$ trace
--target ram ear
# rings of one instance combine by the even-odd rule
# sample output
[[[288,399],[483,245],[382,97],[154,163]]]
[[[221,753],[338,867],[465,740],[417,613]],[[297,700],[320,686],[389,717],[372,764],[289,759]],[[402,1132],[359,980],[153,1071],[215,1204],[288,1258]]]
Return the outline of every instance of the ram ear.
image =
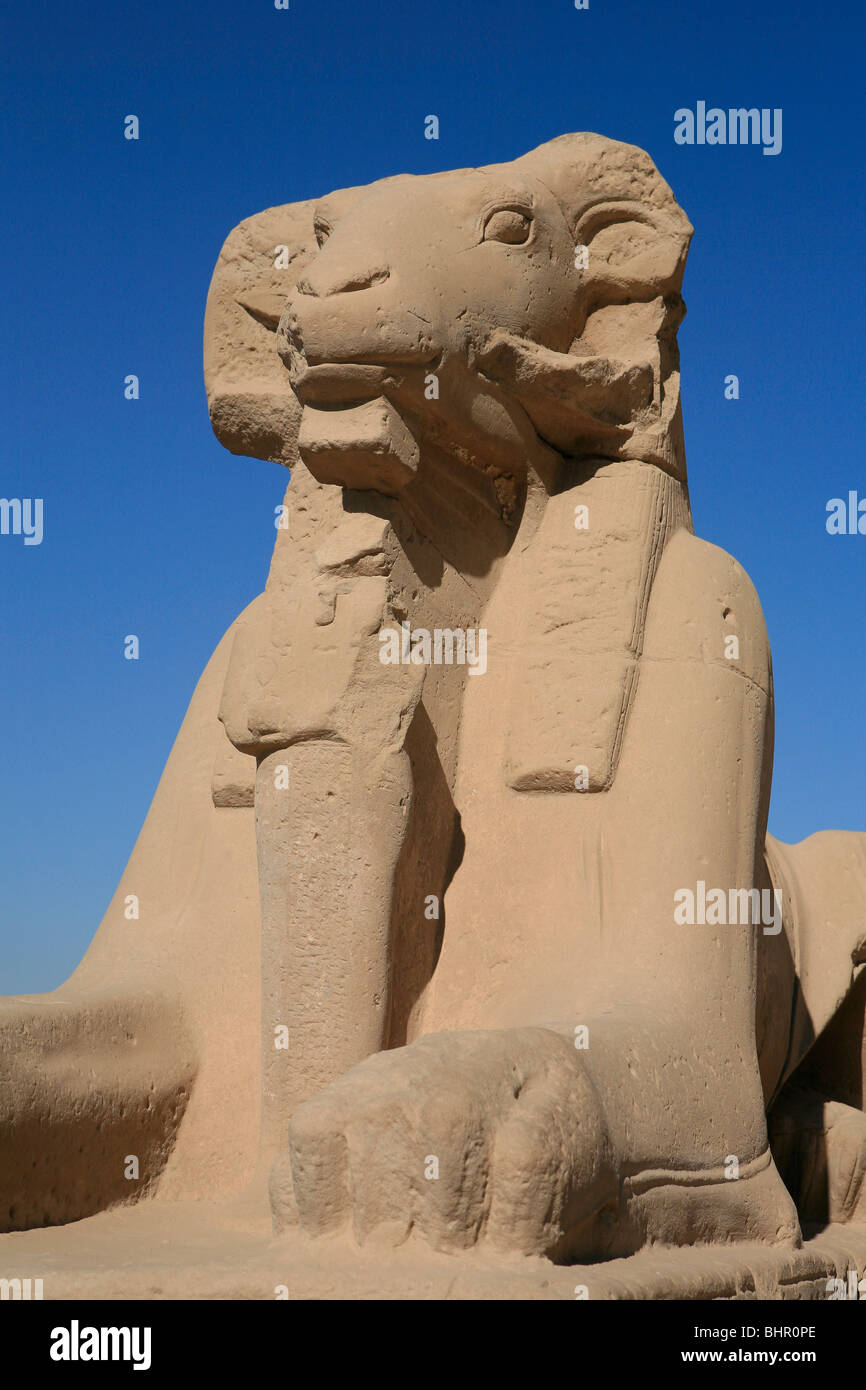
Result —
[[[595,204],[580,216],[574,230],[576,244],[587,247],[585,278],[589,299],[594,305],[602,303],[622,303],[629,300],[645,301],[678,292],[681,285],[692,229],[684,215],[672,216],[667,210],[653,209],[619,201]]]
[[[275,333],[281,318],[286,299],[286,294],[253,289],[237,296],[237,302],[254,319],[271,332]]]
[[[497,328],[491,335],[477,361],[486,376],[506,386],[524,409],[540,438],[565,455],[577,457],[595,454],[615,458],[634,433],[635,421],[647,417],[653,405],[654,383],[652,366],[648,363],[624,363],[600,355],[586,356],[556,352]]]

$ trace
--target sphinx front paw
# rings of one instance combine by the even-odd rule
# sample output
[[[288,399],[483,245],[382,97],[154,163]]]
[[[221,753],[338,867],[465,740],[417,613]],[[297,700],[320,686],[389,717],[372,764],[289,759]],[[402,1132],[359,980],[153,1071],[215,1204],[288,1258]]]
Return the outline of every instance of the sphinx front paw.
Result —
[[[616,1199],[615,1169],[598,1098],[570,1041],[541,1027],[501,1031],[433,1034],[400,1049],[372,1056],[297,1110],[290,1125],[288,1150],[275,1162],[271,1183],[271,1199],[277,1230],[299,1221],[302,1232],[317,1235],[351,1227],[358,1241],[399,1245],[415,1230],[435,1249],[457,1252],[483,1241],[500,1249],[561,1258],[573,1257],[591,1244],[589,1232],[598,1210]]]

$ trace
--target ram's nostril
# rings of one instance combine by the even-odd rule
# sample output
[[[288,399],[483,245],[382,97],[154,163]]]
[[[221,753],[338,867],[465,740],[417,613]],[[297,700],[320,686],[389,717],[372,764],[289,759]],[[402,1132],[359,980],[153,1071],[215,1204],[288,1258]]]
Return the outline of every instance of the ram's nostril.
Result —
[[[386,281],[390,275],[390,269],[385,266],[378,266],[347,278],[342,286],[333,292],[338,293],[358,291]]]
[[[324,298],[334,295],[360,291],[381,283],[390,277],[390,270],[388,266],[378,265],[365,267],[360,270],[334,264],[329,266],[323,264],[312,266],[297,282],[297,290],[299,294]]]

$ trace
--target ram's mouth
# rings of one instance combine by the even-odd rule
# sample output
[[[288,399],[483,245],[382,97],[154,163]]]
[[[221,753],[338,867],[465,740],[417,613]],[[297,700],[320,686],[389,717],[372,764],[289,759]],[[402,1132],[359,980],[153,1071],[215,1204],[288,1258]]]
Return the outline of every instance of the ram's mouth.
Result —
[[[312,405],[331,408],[355,405],[382,395],[385,383],[393,374],[391,369],[381,366],[345,363],[331,363],[316,365],[297,365],[289,372],[292,388],[302,405]]]

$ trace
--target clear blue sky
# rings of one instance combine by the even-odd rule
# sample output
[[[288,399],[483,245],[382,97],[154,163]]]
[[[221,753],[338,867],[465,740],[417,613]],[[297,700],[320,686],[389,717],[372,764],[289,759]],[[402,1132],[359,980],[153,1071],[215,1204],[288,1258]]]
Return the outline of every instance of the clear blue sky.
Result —
[[[562,131],[594,130],[647,148],[697,228],[684,287],[689,313],[680,334],[688,462],[697,532],[737,555],[759,588],[773,644],[778,709],[772,830],[786,840],[826,827],[866,828],[863,692],[866,684],[866,536],[829,537],[824,526],[827,499],[866,487],[862,426],[863,225],[862,5],[773,0],[594,0],[580,13],[570,0],[294,0],[286,13],[267,0],[160,0],[130,4],[45,2],[6,9],[2,39],[2,431],[1,497],[44,497],[44,543],[0,535],[0,788],[0,993],[53,989],[75,966],[98,924],[136,838],[197,677],[224,629],[264,584],[286,474],[278,466],[229,456],[210,434],[201,376],[201,324],[211,269],[225,235],[240,219],[265,207],[385,176],[507,160]],[[674,144],[674,111],[702,100],[710,106],[783,108],[783,151]],[[141,661],[123,660],[125,634],[141,635]],[[123,377],[140,375],[141,400],[124,401]],[[140,116],[141,140],[123,140],[123,117]],[[424,116],[440,116],[440,141],[424,140]],[[739,375],[741,399],[724,400],[725,374]]]

